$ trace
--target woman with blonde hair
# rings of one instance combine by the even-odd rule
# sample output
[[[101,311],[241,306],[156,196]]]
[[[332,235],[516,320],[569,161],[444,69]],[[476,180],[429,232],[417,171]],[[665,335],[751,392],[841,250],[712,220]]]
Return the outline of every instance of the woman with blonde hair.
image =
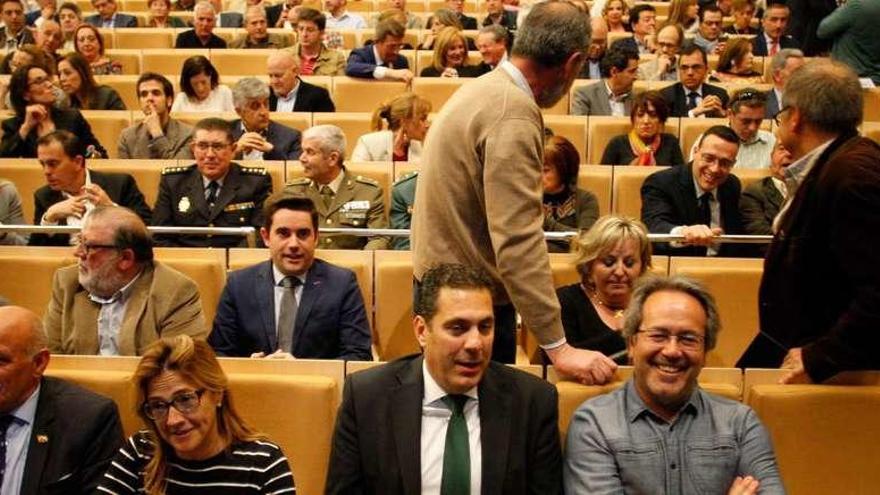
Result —
[[[119,451],[98,488],[107,493],[145,493],[149,495],[249,493],[278,493],[294,491],[294,480],[286,458],[280,448],[255,430],[244,421],[235,408],[225,375],[208,343],[185,335],[161,338],[147,349],[138,365],[133,378],[138,394],[139,413],[147,428],[132,435]]]
[[[434,44],[432,65],[423,69],[420,74],[421,77],[476,77],[482,74],[478,66],[467,64],[468,52],[467,39],[461,31],[451,27],[447,27],[440,31]]]
[[[430,20],[430,31],[422,42],[418,47],[419,50],[432,50],[437,37],[444,28],[451,27],[461,31],[463,27],[455,12],[449,9],[443,8],[439,8],[433,15]]]
[[[627,30],[623,17],[627,14],[629,7],[627,3],[623,0],[608,0],[605,4],[602,10],[602,16],[605,20],[608,27],[608,32],[626,32]]]
[[[723,50],[719,56],[717,68],[710,75],[710,80],[725,83],[736,83],[759,84],[763,82],[763,74],[754,70],[753,65],[754,57],[752,51],[752,42],[747,38],[732,38],[727,41]]]
[[[412,93],[403,93],[392,98],[378,107],[373,113],[371,126],[374,132],[360,136],[351,157],[351,161],[402,161],[415,162],[419,161],[421,147],[429,126],[427,119],[432,107],[429,101]],[[383,130],[383,125],[387,125],[387,129]]]

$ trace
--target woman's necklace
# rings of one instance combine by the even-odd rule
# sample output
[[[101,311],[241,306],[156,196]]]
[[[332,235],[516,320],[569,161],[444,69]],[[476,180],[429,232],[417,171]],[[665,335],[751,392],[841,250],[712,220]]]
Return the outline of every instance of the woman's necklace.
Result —
[[[611,315],[614,319],[619,319],[623,318],[625,308],[616,308],[609,305],[602,300],[599,295],[597,290],[589,291],[585,285],[581,283],[581,287],[588,296],[598,307],[602,308]]]

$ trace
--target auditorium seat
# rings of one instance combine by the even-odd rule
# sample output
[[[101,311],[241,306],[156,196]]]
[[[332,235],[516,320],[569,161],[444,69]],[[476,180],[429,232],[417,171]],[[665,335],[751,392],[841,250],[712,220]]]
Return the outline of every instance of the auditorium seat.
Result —
[[[266,70],[266,63],[269,56],[278,50],[272,49],[214,49],[210,51],[210,59],[212,64],[222,76],[230,76],[239,75],[252,76],[255,74],[265,74]]]
[[[45,375],[65,380],[76,384],[91,391],[112,399],[117,406],[123,431],[126,437],[145,427],[144,423],[137,412],[141,407],[137,402],[136,386],[131,381],[132,375],[138,361],[138,358],[119,358],[128,365],[126,370],[114,369],[99,369],[79,367],[58,367],[54,366],[57,360],[69,356],[52,355]],[[87,356],[95,361],[107,360],[107,357]],[[79,359],[77,364],[84,364]]]
[[[127,11],[149,11],[149,2],[146,0],[121,0],[120,5],[120,10]]]
[[[578,177],[578,187],[591,192],[596,195],[599,206],[599,212],[600,216],[608,215],[611,211],[613,167],[593,165],[581,165]]]
[[[273,191],[278,191],[282,190],[285,184],[285,161],[281,160],[258,160],[233,160],[237,163],[244,167],[265,168],[271,177]]]
[[[687,275],[703,282],[715,297],[722,322],[722,326],[715,349],[708,354],[707,365],[732,367],[758,332],[758,289],[763,269],[763,260],[753,259],[691,257],[672,257],[670,263],[670,274]]]
[[[278,123],[295,129],[302,132],[312,126],[312,116],[311,112],[270,112],[270,120],[274,121]]]
[[[34,196],[34,192],[39,188],[46,185],[46,180],[39,162],[35,159],[17,159],[5,158],[0,160],[0,177],[9,180],[14,183],[21,199],[24,221],[29,224],[33,223],[35,207]]]
[[[359,30],[357,29],[332,29],[328,28],[327,33],[338,33],[342,38],[342,49],[347,50],[351,50],[362,46],[360,41]],[[357,3],[358,4],[363,2],[353,2],[346,5],[349,7]]]
[[[869,138],[880,144],[880,122],[864,122],[862,125],[862,133],[864,136]],[[880,102],[877,104],[880,105]]]
[[[72,247],[0,246],[0,271],[3,275],[0,279],[0,294],[13,304],[24,307],[40,315],[44,314],[51,296],[53,275],[58,268],[72,264],[76,262]]]
[[[441,8],[447,8],[447,2],[444,0],[427,0],[427,11],[432,13]],[[473,0],[465,0],[463,3],[463,12],[469,15],[471,15],[478,12],[478,2]]]
[[[185,60],[193,56],[200,55],[208,57],[210,54],[208,49],[194,49],[170,48],[168,49],[146,49],[142,50],[141,65],[143,72],[154,72],[165,75],[170,79],[179,81],[179,74],[181,73],[183,64]]]
[[[587,132],[588,138],[586,163],[593,164],[600,164],[602,156],[606,147],[612,138],[621,135],[629,133],[632,128],[630,117],[597,116],[589,116]],[[679,119],[670,117],[667,121],[663,132],[679,137]],[[627,164],[612,164],[615,165],[629,165]]]
[[[114,46],[121,49],[170,49],[174,47],[176,36],[174,28],[114,28]]]
[[[316,112],[312,114],[313,125],[333,124],[341,128],[346,138],[346,157],[350,156],[353,151],[360,136],[367,133],[372,132],[371,125],[371,114],[366,111],[358,112]]]
[[[754,55],[752,63],[752,70],[757,73],[762,74],[764,73],[764,57]],[[720,56],[716,54],[710,54],[708,57],[708,67],[710,72],[716,70]],[[745,83],[734,83],[746,87],[755,87],[755,84]]]
[[[656,172],[667,169],[667,167],[614,166],[614,170],[612,196],[612,212],[637,219],[641,219],[641,197],[640,193],[641,187],[646,177]]]
[[[231,28],[217,27],[213,30],[213,34],[225,40],[228,44],[238,37],[240,35],[245,33],[244,29],[240,28]],[[178,27],[178,33],[180,30]]]
[[[469,80],[468,78],[419,77],[413,78],[412,88],[412,92],[431,102],[433,112],[439,112],[445,103],[455,92],[458,88]]]
[[[865,89],[863,93],[864,95],[864,102],[863,119],[867,122],[880,122],[880,88],[874,87],[876,88]]]
[[[413,268],[411,251],[374,251],[375,273],[375,332],[378,355],[381,360],[389,361],[402,356],[418,352],[420,348],[416,339],[412,325],[412,300]]]
[[[189,163],[179,163],[174,160],[119,159],[111,159],[109,160],[93,160],[88,163],[89,167],[100,172],[119,173],[126,173],[132,175],[137,183],[138,187],[144,195],[146,201],[150,207],[154,207],[158,194],[162,169],[169,166],[182,165],[189,165]]]
[[[138,75],[133,75],[127,74],[125,75],[111,75],[95,76],[95,79],[98,84],[105,84],[115,89],[119,94],[125,104],[127,109],[131,111],[139,111],[141,107],[137,93],[137,85]]]
[[[141,73],[141,51],[137,49],[124,49],[115,48],[106,50],[106,56],[115,62],[119,62],[122,66],[122,74],[129,75],[137,75]]]
[[[586,150],[587,148],[587,119],[581,116],[561,115],[544,115],[544,126],[558,136],[564,137],[570,141],[575,147],[579,154],[581,163],[594,163],[587,160]]]
[[[741,186],[743,190],[753,183],[761,180],[770,175],[770,168],[756,169],[750,169],[733,167],[732,174],[736,176],[740,180]]]
[[[306,82],[313,85],[320,86],[326,89],[330,92],[332,97],[332,86],[333,76],[304,76],[304,75],[299,77]]]
[[[369,79],[361,79],[342,76],[333,77],[332,97],[338,112],[366,112],[371,113],[382,103],[397,95],[406,91],[406,85],[399,81],[381,81]]]
[[[405,176],[411,173],[419,170],[420,166],[417,162],[393,162],[394,169],[394,173],[393,177],[395,182],[399,180]]]
[[[229,121],[237,119],[240,117],[234,112],[219,112],[221,113],[213,112],[209,113],[205,112],[173,112],[170,117],[192,126],[193,126],[201,120],[210,117],[217,117]],[[135,118],[139,120],[143,118],[142,114],[140,115],[135,114]]]
[[[751,389],[757,385],[770,385],[779,384],[780,380],[790,372],[784,369],[749,368],[744,370],[743,379],[743,401],[748,403]],[[864,386],[880,386],[880,370],[870,370],[868,371],[847,371],[841,372],[833,376],[824,382],[825,385]]]
[[[193,279],[199,289],[203,311],[208,331],[210,330],[222,290],[225,285],[226,275],[226,251],[222,249],[190,248],[154,248],[155,258]]]
[[[123,130],[131,125],[131,111],[107,110],[82,110],[83,117],[89,122],[93,133],[100,143],[107,151],[110,159],[118,157],[117,150],[117,145],[119,136]]]
[[[105,50],[110,50],[114,48],[113,29],[111,28],[98,28],[98,30],[102,36],[104,42],[104,46]],[[97,12],[89,12],[90,8],[87,10],[83,10],[83,19]]]

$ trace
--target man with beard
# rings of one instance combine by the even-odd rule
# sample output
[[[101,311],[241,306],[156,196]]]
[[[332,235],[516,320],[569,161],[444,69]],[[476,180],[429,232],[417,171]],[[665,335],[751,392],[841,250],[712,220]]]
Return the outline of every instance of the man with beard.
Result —
[[[190,278],[153,259],[152,240],[142,220],[130,210],[116,206],[97,206],[86,218],[74,253],[78,264],[58,269],[54,275],[52,294],[44,319],[49,351],[61,354],[139,355],[153,342],[161,337],[188,334],[195,338],[205,338],[207,334],[197,286]]]
[[[633,366],[633,377],[616,391],[587,401],[578,408],[569,427],[565,452],[564,481],[566,494],[595,493],[665,493],[688,494],[704,493],[755,494],[784,494],[784,490],[769,435],[754,411],[742,403],[703,392],[698,385],[698,377],[706,361],[706,355],[717,343],[720,319],[714,299],[706,289],[691,279],[678,276],[648,278],[634,291],[622,331]]]
[[[461,87],[445,105],[433,123],[425,145],[416,196],[412,235],[415,288],[417,295],[421,280],[429,268],[441,263],[460,263],[486,270],[492,278],[496,328],[492,358],[502,362],[513,362],[516,350],[516,310],[560,372],[588,384],[608,382],[617,365],[599,352],[572,348],[565,340],[558,301],[555,296],[544,234],[541,180],[543,140],[542,108],[550,108],[567,94],[585,59],[584,49],[589,43],[589,23],[586,15],[573,5],[562,2],[546,2],[535,5],[519,30],[510,58],[493,71]]]

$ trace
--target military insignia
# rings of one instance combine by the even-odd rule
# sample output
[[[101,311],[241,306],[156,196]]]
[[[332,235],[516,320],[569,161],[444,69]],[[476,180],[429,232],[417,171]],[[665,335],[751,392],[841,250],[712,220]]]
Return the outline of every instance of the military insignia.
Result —
[[[413,207],[412,205],[408,205],[407,208],[407,213],[408,215],[412,215],[413,213]]]
[[[267,170],[262,167],[241,167],[241,173],[248,175],[267,175]]]
[[[255,202],[243,202],[241,203],[237,203],[231,204],[225,207],[223,211],[227,212],[231,212],[255,208]]]
[[[47,444],[49,439],[47,435],[38,434],[37,436],[36,434],[36,439],[37,443],[42,444]]]
[[[341,208],[342,211],[363,210],[368,210],[370,207],[370,202],[365,200],[358,201],[350,201],[343,204]]]
[[[177,174],[183,173],[188,171],[190,167],[170,166],[162,169],[162,175]]]
[[[187,213],[190,210],[191,204],[190,200],[188,196],[183,196],[180,200],[178,204],[178,208],[179,212],[183,213]]]

